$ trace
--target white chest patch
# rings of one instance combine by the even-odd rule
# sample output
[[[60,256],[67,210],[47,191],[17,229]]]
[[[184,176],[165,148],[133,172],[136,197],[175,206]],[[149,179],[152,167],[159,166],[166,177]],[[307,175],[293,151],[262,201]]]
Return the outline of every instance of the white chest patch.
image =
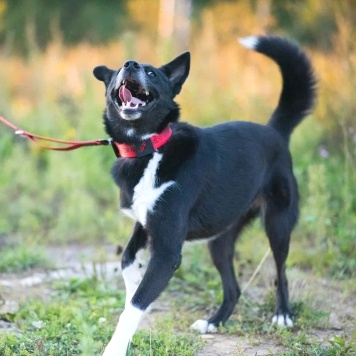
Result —
[[[160,187],[155,187],[156,179],[156,175],[159,164],[163,156],[162,154],[155,152],[152,157],[147,166],[140,180],[134,189],[132,204],[130,209],[123,209],[123,212],[130,217],[131,217],[138,221],[144,226],[146,226],[148,212],[153,212],[155,204],[166,189],[175,183],[174,181],[166,182],[159,186]]]

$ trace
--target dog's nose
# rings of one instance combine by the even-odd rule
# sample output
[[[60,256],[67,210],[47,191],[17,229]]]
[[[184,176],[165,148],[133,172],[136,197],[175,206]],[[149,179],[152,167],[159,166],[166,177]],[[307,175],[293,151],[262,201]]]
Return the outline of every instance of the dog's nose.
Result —
[[[124,67],[130,69],[139,69],[140,67],[139,63],[135,62],[137,61],[129,60],[131,61],[128,61],[124,63]]]

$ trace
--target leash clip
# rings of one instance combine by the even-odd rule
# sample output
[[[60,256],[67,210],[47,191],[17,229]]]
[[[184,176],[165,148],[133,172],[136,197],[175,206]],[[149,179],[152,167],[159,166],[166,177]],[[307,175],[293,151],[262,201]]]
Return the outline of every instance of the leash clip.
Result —
[[[97,140],[99,141],[101,145],[106,145],[104,146],[108,145],[111,145],[112,143],[112,138],[108,138],[110,139],[101,139]]]
[[[112,138],[110,138],[107,140],[108,142],[111,146],[114,152],[116,157],[119,158],[120,156],[119,150],[114,141]]]
[[[16,129],[15,134],[23,137],[27,137],[26,136],[23,130],[17,130]]]

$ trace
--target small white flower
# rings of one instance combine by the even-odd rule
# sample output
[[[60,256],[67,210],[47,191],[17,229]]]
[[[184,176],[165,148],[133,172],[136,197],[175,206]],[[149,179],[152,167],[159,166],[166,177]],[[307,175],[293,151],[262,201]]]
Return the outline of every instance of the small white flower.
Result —
[[[106,321],[106,318],[102,317],[100,318],[99,318],[98,322],[100,325],[106,323],[107,319]]]
[[[32,326],[33,326],[38,329],[44,328],[43,327],[47,324],[41,320],[38,321],[34,321],[32,322]]]

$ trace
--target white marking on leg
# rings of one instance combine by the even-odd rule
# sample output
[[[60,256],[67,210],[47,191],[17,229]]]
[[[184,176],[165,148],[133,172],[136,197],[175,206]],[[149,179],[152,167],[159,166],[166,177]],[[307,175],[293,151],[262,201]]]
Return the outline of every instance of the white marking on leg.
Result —
[[[217,327],[213,324],[209,323],[208,325],[208,328],[207,332],[210,333],[216,333],[217,331]]]
[[[196,330],[200,333],[202,334],[211,333],[216,333],[217,331],[217,327],[213,324],[210,323],[206,320],[197,320],[192,324],[190,328]]]
[[[170,181],[165,183],[158,187],[155,187],[156,179],[156,174],[161,160],[163,156],[162,154],[155,152],[152,157],[147,166],[142,177],[139,182],[134,189],[133,201],[131,209],[137,220],[144,226],[146,225],[147,217],[148,212],[153,212],[155,204],[166,189],[175,183],[174,181]]]
[[[247,48],[254,49],[257,47],[259,41],[258,37],[254,36],[247,36],[249,37],[239,38],[238,40],[241,44]]]
[[[288,314],[282,315],[284,314],[276,314],[278,315],[274,315],[272,319],[272,324],[277,326],[280,327],[285,327],[289,328],[293,327],[293,323],[289,315]]]
[[[145,271],[145,267],[146,263],[143,257],[144,250],[142,249],[137,252],[135,256],[135,260],[129,265],[122,270],[122,274],[125,282],[126,292],[125,308],[128,306],[139,285],[141,281]]]
[[[125,308],[120,317],[115,331],[109,343],[106,347],[103,356],[125,356],[129,343],[137,329],[144,312],[131,304],[128,304]]]

